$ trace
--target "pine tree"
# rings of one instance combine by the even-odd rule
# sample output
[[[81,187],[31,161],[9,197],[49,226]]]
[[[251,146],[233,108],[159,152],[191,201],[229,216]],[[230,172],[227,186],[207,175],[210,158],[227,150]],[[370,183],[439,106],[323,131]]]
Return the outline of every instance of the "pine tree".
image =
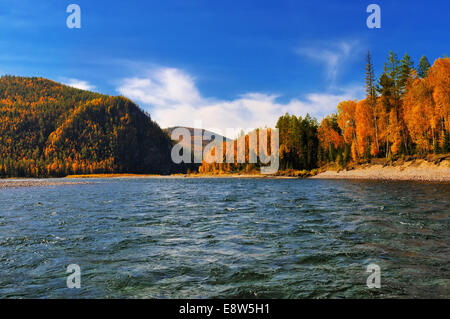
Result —
[[[388,60],[386,65],[386,69],[387,73],[391,80],[393,85],[392,90],[392,97],[397,101],[401,100],[400,99],[401,94],[400,89],[400,74],[401,76],[400,67],[400,62],[398,59],[397,54],[391,51],[389,54]]]
[[[425,78],[427,76],[428,70],[430,67],[431,66],[426,56],[422,56],[422,57],[419,62],[418,73],[418,74],[421,78]]]
[[[371,99],[376,99],[376,94],[377,96],[376,90],[375,77],[374,73],[374,69],[371,58],[370,52],[369,50],[367,54],[366,73],[366,79],[365,77],[366,88],[365,86],[367,97]]]
[[[402,95],[405,91],[405,87],[410,74],[414,67],[414,64],[411,58],[408,54],[405,54],[403,58],[400,62],[400,71],[399,86]]]
[[[375,137],[376,147],[376,154],[380,153],[379,152],[378,128],[377,121],[376,107],[377,101],[377,92],[375,84],[375,80],[374,69],[371,59],[370,50],[367,54],[366,75],[366,80],[365,78],[366,86],[367,100],[373,116],[373,121]]]
[[[445,132],[447,133],[444,133],[444,141],[442,149],[443,153],[445,153],[450,152],[450,134],[449,132]]]

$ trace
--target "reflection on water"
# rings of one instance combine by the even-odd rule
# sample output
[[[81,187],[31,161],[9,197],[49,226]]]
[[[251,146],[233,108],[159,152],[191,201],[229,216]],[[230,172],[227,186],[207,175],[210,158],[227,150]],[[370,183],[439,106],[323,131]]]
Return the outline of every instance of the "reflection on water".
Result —
[[[97,180],[92,184],[4,190],[0,191],[0,297],[87,297],[206,298],[210,297],[311,298],[450,297],[450,226],[450,185],[407,182],[377,182],[322,180],[191,179],[115,179],[111,180]],[[82,275],[82,289],[66,289],[66,267],[73,263],[80,264]],[[381,289],[367,289],[366,265],[376,262],[381,268]]]

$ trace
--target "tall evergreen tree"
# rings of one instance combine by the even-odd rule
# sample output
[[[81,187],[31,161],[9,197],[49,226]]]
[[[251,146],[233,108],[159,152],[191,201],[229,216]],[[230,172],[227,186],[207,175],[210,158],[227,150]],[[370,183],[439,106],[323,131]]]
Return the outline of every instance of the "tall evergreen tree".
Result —
[[[409,76],[414,67],[414,64],[411,58],[408,54],[405,54],[403,58],[400,62],[400,70],[399,87],[401,91],[402,95],[405,91],[405,87]]]
[[[390,52],[388,58],[388,60],[385,66],[385,70],[387,74],[390,78],[392,82],[393,85],[391,93],[393,98],[397,101],[401,100],[400,99],[401,94],[400,89],[400,74],[401,76],[400,67],[400,62],[398,59],[397,54],[391,51]]]
[[[375,80],[374,69],[370,53],[370,51],[369,50],[367,54],[366,73],[366,79],[365,77],[366,89],[367,97],[370,99],[376,99],[376,87]]]
[[[373,115],[373,120],[375,133],[375,137],[377,152],[379,151],[378,129],[377,120],[376,108],[377,100],[377,96],[376,83],[373,64],[371,58],[370,51],[368,51],[367,56],[366,72],[366,76],[365,80],[366,86],[367,99]]]
[[[419,62],[418,73],[418,75],[422,78],[426,77],[428,72],[428,70],[430,67],[431,66],[426,56],[422,56],[422,57]]]

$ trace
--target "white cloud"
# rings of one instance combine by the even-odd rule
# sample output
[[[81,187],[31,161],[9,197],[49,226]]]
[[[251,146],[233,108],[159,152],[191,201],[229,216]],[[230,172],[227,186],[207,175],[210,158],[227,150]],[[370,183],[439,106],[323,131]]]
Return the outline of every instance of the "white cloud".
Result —
[[[361,45],[358,40],[352,40],[348,41],[343,41],[319,44],[318,46],[302,47],[296,50],[297,54],[304,56],[325,66],[327,79],[334,81],[342,70],[342,69],[351,59],[360,55]]]
[[[90,84],[89,82],[72,78],[68,79],[65,79],[63,83],[69,86],[80,89],[84,90],[88,90],[90,91],[96,88],[95,87],[95,86]]]
[[[274,127],[279,116],[287,112],[292,114],[304,116],[308,113],[320,119],[325,115],[335,112],[337,104],[343,100],[359,98],[363,95],[363,86],[355,86],[342,89],[334,89],[334,93],[313,93],[306,95],[304,99],[293,99],[285,103],[278,102],[278,96],[262,93],[248,93],[231,100],[223,100],[206,98],[201,95],[195,84],[193,77],[178,69],[168,68],[160,68],[147,72],[145,76],[124,79],[117,90],[123,95],[140,103],[142,107],[151,113],[152,118],[158,122],[161,127],[182,126],[194,126],[196,121],[202,121],[202,128],[214,130],[226,136],[226,128],[239,128],[248,129],[260,127]]]
[[[200,95],[194,83],[194,79],[187,74],[175,68],[159,68],[152,72],[148,71],[146,77],[125,79],[119,89],[119,92],[127,96],[147,104],[158,105],[183,104],[184,103],[193,104],[201,101]]]

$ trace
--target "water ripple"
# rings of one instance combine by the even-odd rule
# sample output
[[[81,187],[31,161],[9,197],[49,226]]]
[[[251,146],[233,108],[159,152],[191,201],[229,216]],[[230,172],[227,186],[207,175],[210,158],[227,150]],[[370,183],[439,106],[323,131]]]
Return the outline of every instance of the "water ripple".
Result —
[[[0,191],[0,297],[53,298],[91,297],[98,298],[314,298],[449,297],[450,271],[450,212],[449,208],[450,185],[409,182],[380,182],[307,180],[197,179],[122,179],[118,180],[95,180],[92,184],[46,188],[8,189]],[[82,290],[66,289],[66,266],[72,263],[80,264],[82,271]],[[366,266],[371,263],[380,265],[382,272],[382,289],[372,291],[366,287]]]

